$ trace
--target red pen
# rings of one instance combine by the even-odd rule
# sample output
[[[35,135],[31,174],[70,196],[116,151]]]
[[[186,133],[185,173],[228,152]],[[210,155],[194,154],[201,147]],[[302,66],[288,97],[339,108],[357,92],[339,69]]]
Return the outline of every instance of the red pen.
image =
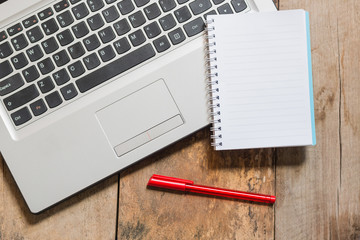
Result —
[[[204,194],[232,198],[267,203],[274,203],[276,199],[275,196],[259,194],[245,192],[239,191],[220,188],[204,186],[200,185],[194,185],[193,181],[176,178],[158,175],[155,174],[149,179],[148,186],[158,187],[168,189]]]

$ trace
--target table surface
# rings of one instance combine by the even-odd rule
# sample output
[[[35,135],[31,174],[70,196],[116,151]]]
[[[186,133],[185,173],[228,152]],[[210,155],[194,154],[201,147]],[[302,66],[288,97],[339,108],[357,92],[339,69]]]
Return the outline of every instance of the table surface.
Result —
[[[205,128],[153,155],[133,166],[80,193],[39,215],[32,215],[27,208],[5,163],[0,158],[0,239],[116,239],[202,239],[360,239],[360,102],[360,0],[339,1],[335,0],[320,1],[308,0],[280,0],[276,2],[280,10],[301,8],[310,12],[310,20],[317,146],[308,147],[282,148],[215,152],[210,146],[209,128]],[[154,173],[191,179],[198,183],[266,194],[274,194],[277,198],[276,205],[261,204],[196,195],[153,190],[145,188],[148,178]]]

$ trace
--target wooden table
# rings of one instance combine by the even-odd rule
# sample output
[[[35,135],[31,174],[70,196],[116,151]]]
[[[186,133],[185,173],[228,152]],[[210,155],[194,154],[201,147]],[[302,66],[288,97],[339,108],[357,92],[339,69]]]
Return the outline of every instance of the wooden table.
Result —
[[[310,12],[312,54],[317,145],[313,147],[305,147],[214,152],[209,145],[209,129],[205,128],[177,143],[147,158],[139,163],[50,209],[39,215],[31,215],[4,161],[0,160],[0,239],[115,239],[211,239],[360,239],[360,61],[360,0],[329,0],[325,1],[309,0],[281,0],[277,2],[279,9],[293,9],[302,8]],[[145,188],[148,178],[154,173],[189,178],[199,183],[267,194],[275,194],[278,200],[274,206],[195,195],[152,190]]]

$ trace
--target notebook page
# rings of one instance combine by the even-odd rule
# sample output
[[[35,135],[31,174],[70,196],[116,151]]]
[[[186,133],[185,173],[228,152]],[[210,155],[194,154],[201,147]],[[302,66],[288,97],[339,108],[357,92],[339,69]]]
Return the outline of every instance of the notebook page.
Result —
[[[211,16],[214,20],[215,31],[211,32],[215,34],[219,96],[222,139],[216,140],[222,142],[222,146],[217,146],[216,150],[269,147],[310,145],[315,143],[315,134],[313,117],[312,94],[311,65],[309,56],[306,14],[303,10],[286,11],[259,13],[252,13],[240,15],[227,15]]]

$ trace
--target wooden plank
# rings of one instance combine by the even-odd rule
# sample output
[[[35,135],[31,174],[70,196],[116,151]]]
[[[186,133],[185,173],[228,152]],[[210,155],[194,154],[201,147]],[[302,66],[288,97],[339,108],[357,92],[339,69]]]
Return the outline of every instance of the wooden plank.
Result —
[[[193,180],[195,183],[267,194],[274,194],[274,179],[273,150],[267,149],[232,151],[214,151],[210,145],[209,128],[206,128],[186,138],[147,158],[121,173],[120,184],[118,239],[274,239],[274,218],[273,206],[266,204],[258,204],[238,200],[234,200],[168,191],[150,189],[146,187],[147,182],[152,174],[159,174]]]
[[[275,213],[275,238],[280,239],[330,239],[336,236],[338,209],[338,196],[340,185],[340,147],[339,132],[340,124],[339,120],[340,98],[339,54],[338,41],[338,6],[347,4],[335,0],[323,1],[307,0],[303,1],[293,0],[280,0],[280,9],[295,9],[302,8],[309,11],[310,17],[313,75],[317,143],[316,147],[289,148],[279,149],[277,153],[276,174],[276,193],[278,198]]]
[[[0,239],[32,239],[36,240],[41,239],[114,239],[116,228],[117,195],[118,189],[118,176],[112,177],[50,209],[37,215],[31,214],[24,201],[6,165],[0,155]]]

